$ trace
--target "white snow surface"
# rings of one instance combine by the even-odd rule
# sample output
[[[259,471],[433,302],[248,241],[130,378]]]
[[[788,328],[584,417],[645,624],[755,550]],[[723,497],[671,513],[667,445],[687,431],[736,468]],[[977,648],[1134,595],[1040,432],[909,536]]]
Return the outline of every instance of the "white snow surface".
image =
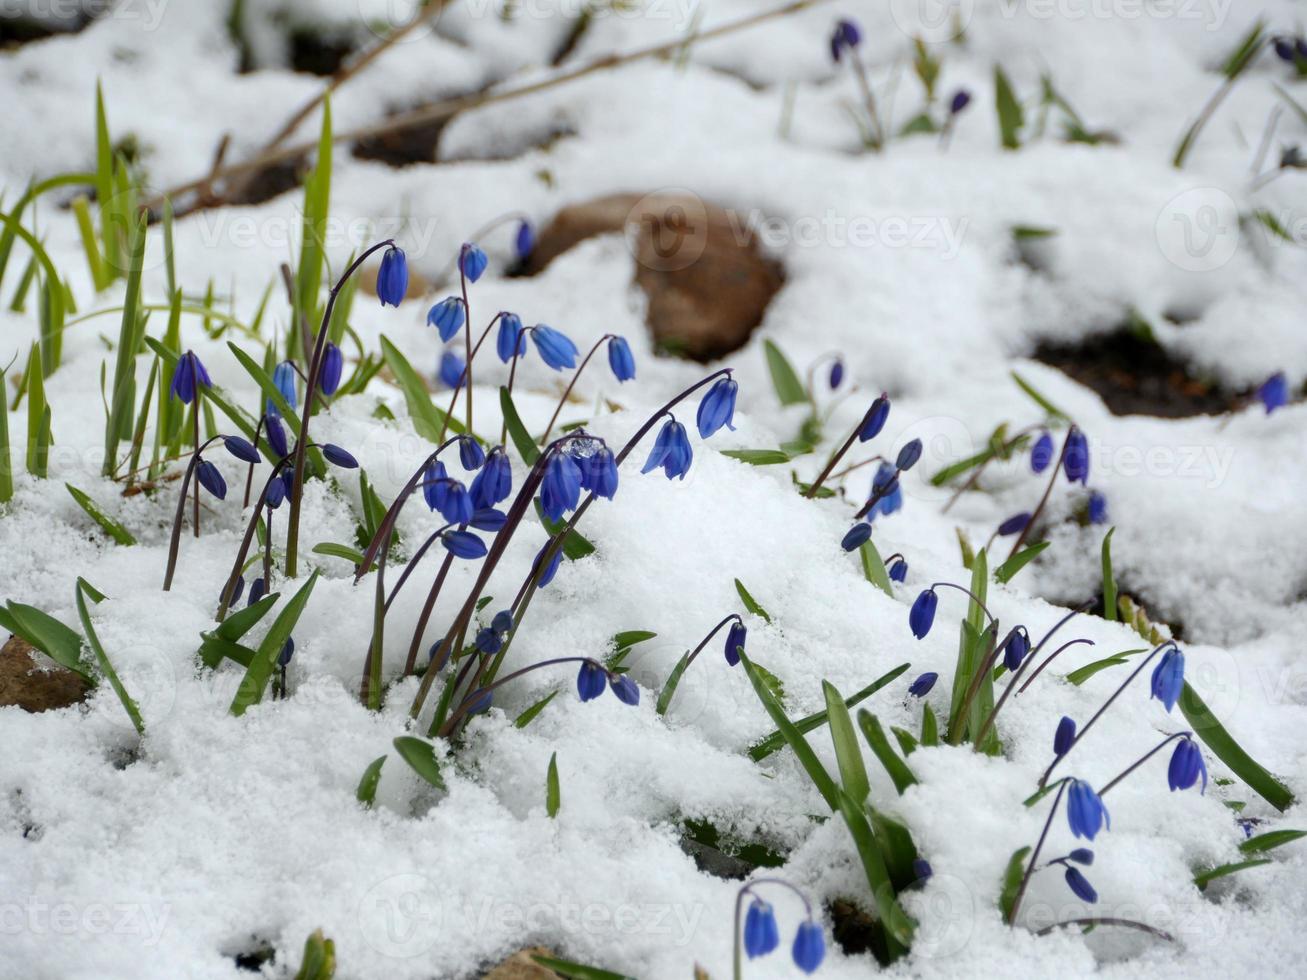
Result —
[[[1182,131],[1220,84],[1220,63],[1256,19],[1293,31],[1302,7],[1288,2],[1153,4],[965,0],[963,39],[935,43],[943,99],[961,85],[974,94],[945,151],[927,134],[864,154],[846,110],[857,90],[826,48],[837,15],[860,21],[869,73],[901,126],[920,105],[903,3],[835,2],[692,48],[685,64],[646,60],[456,118],[440,137],[439,161],[395,169],[336,151],[329,253],[334,270],[375,237],[395,236],[437,292],[385,310],[361,291],[350,323],[373,351],[383,333],[428,372],[441,346],[424,321],[461,241],[507,211],[544,223],[560,208],[611,192],[681,188],[767,226],[787,279],[748,345],[726,359],[741,387],[735,429],[701,441],[684,482],[639,473],[648,441],[623,465],[617,498],[592,506],[579,529],[598,546],[537,596],[510,652],[508,668],[559,656],[602,656],[618,630],[656,631],[630,658],[642,703],[577,700],[572,666],[537,671],[504,688],[456,749],[440,744],[448,792],[433,792],[393,752],[417,683],[399,683],[376,715],[356,701],[374,594],[342,560],[309,555],[323,575],[296,630],[291,697],[229,716],[238,670],[199,671],[194,654],[245,523],[236,498],[208,502],[202,539],[185,535],[175,588],[160,592],[176,489],[128,497],[100,474],[103,410],[96,387],[119,321],[113,312],[68,327],[63,365],[47,382],[55,439],[48,482],[22,471],[26,401],[8,419],[17,446],[17,494],[0,515],[4,598],[29,603],[75,625],[74,582],[81,575],[109,597],[92,611],[97,632],[146,719],[139,739],[107,684],[83,706],[36,715],[0,708],[0,975],[33,978],[239,978],[235,955],[272,946],[265,977],[293,976],[306,934],[319,927],[336,942],[341,978],[469,977],[528,944],[638,977],[729,976],[736,882],[700,872],[678,842],[688,817],[789,854],[781,874],[819,907],[829,946],[822,977],[865,976],[875,961],[839,952],[825,904],[842,897],[873,907],[851,840],[787,750],[755,765],[745,749],[773,727],[744,675],[712,644],[686,675],[666,718],[653,705],[675,659],[739,604],[738,577],[774,618],[747,615],[749,655],[781,679],[792,718],[822,709],[823,678],[848,695],[904,661],[911,670],[865,704],[888,726],[919,727],[906,684],[924,670],[942,675],[927,701],[945,718],[964,598],[944,589],[934,631],[917,642],[906,624],[911,599],[934,581],[966,584],[955,529],[977,543],[1044,490],[1023,459],[995,468],[950,510],[925,477],[980,448],[998,423],[1034,424],[1041,412],[1009,379],[1014,368],[1078,422],[1091,439],[1091,485],[1108,497],[1117,578],[1160,621],[1182,625],[1188,677],[1244,748],[1300,796],[1307,791],[1307,681],[1300,643],[1307,616],[1306,403],[1175,420],[1111,414],[1095,393],[1028,357],[1041,338],[1073,341],[1110,330],[1135,308],[1193,372],[1245,392],[1279,369],[1298,390],[1307,376],[1304,177],[1293,171],[1254,189],[1249,169],[1279,86],[1306,103],[1307,89],[1268,51],[1219,107],[1181,171],[1169,162]],[[885,972],[910,977],[1295,975],[1307,953],[1307,845],[1287,844],[1267,864],[1197,890],[1192,870],[1240,859],[1233,800],[1261,831],[1307,826],[1301,803],[1281,815],[1241,783],[1170,793],[1160,755],[1109,795],[1113,829],[1094,840],[1096,906],[1075,899],[1054,867],[1034,876],[1019,929],[1003,926],[995,903],[1008,856],[1038,837],[1048,806],[1022,807],[1048,762],[1059,717],[1087,720],[1125,675],[1120,667],[1072,687],[1066,671],[1142,643],[1126,626],[1083,614],[1059,635],[1095,643],[1070,649],[1001,715],[1002,758],[939,747],[909,757],[919,783],[900,796],[867,751],[874,803],[906,823],[935,876],[902,899],[921,929],[915,949]],[[23,45],[1,55],[4,199],[13,202],[30,180],[94,167],[94,83],[102,82],[112,133],[136,136],[154,190],[203,175],[225,133],[231,161],[255,151],[323,82],[284,67],[287,23],[369,37],[414,4],[272,0],[245,3],[258,70],[239,75],[222,3],[124,0],[81,32]],[[585,241],[534,278],[507,278],[511,232],[486,237],[491,269],[471,290],[474,325],[503,308],[566,331],[584,351],[607,331],[630,339],[640,377],[619,387],[598,357],[563,414],[618,446],[661,404],[713,368],[655,356],[622,237]],[[544,75],[579,6],[452,2],[436,21],[340,90],[331,105],[339,130],[415,104]],[[924,440],[902,511],[875,523],[879,552],[906,554],[912,571],[891,599],[838,546],[853,503],[799,498],[790,474],[809,480],[881,389],[894,399],[887,430],[853,459]],[[298,246],[300,191],[256,206],[199,211],[176,224],[177,274],[189,296],[213,288],[243,321]],[[1039,636],[1098,589],[1101,528],[1076,522],[1086,494],[1059,479],[1049,505],[1051,549],[989,599],[994,616]],[[413,432],[400,391],[381,378],[314,421],[315,438],[347,446],[388,502],[431,447]],[[803,371],[831,350],[843,353],[853,394],[819,392],[826,442],[788,467],[750,467],[717,450],[773,447],[795,436],[804,411],[778,408],[762,354],[769,338]],[[1148,698],[1146,675],[1132,685],[1061,768],[1100,786],[1185,721]],[[1084,147],[1046,135],[1014,153],[999,148],[992,80],[995,62],[1032,103],[1044,72],[1092,128],[1113,131],[1118,143]],[[696,14],[683,0],[596,15],[565,64],[682,36]],[[38,207],[39,229],[84,314],[121,305],[123,283],[95,295],[72,217],[54,196]],[[361,502],[355,476],[307,486],[300,542],[351,541]],[[243,406],[260,400],[225,342],[186,316],[183,339]],[[517,373],[518,405],[533,431],[542,429],[565,382],[532,354]],[[530,516],[490,582],[488,615],[514,593],[546,535]],[[397,675],[431,572],[420,573],[386,619],[386,671]],[[802,906],[775,891],[784,948],[747,966],[749,977],[795,976],[786,950]],[[1124,930],[1033,932],[1084,914],[1137,919],[1173,934],[1170,944]],[[476,429],[497,433],[503,366],[477,360]],[[479,566],[456,561],[425,639],[443,636]],[[114,546],[62,489],[64,481],[85,490],[139,539]],[[0,362],[27,355],[36,313],[9,311],[6,280]],[[1015,260],[1012,225],[1054,228],[1038,271]],[[699,4],[704,29],[760,9],[742,0]],[[152,235],[146,301],[166,302],[161,235]],[[365,766],[389,753],[373,810],[354,799]],[[1266,167],[1307,128],[1292,110],[1282,113]],[[407,543],[438,526],[418,499],[398,524]],[[556,820],[545,815],[545,768],[556,753],[563,803]],[[1235,216],[1265,209],[1299,240],[1285,243]],[[278,285],[262,328],[265,341],[287,325]],[[512,719],[553,689],[561,692],[528,728]],[[1045,856],[1077,846],[1059,815]],[[865,498],[869,468],[848,481],[849,502]],[[834,772],[827,729],[809,739]],[[214,457],[235,489],[244,468]],[[1205,750],[1213,778],[1231,774]]]

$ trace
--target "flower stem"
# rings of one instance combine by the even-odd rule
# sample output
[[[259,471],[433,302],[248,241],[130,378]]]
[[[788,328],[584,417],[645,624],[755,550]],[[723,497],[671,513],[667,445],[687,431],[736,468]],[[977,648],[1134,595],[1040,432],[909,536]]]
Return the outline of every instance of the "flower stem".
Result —
[[[183,478],[170,541],[163,591],[170,591],[179,554],[181,534],[189,488],[202,451],[221,436],[216,436],[201,445],[197,442],[196,449],[192,454]],[[195,486],[198,492],[198,480]]]
[[[1009,560],[1018,553],[1036,524],[1046,506],[1058,476],[1062,469],[1068,450],[1070,438],[1076,431],[1076,426],[1072,425],[1065,436],[1059,456],[1052,467],[1051,477],[1036,507],[1032,512],[1028,521],[1017,537],[1009,554]]]
[[[230,574],[221,594],[219,607],[215,616],[217,622],[222,622],[227,613],[234,594],[237,582],[241,574],[258,526],[259,518],[265,504],[267,492],[272,480],[278,478],[281,471],[290,461],[292,457],[288,456],[278,461],[274,466],[256,502],[254,512],[248,524]]]
[[[839,461],[848,451],[869,419],[875,408],[876,403],[875,400],[864,414],[842,445],[830,458],[822,471],[805,492],[803,496],[809,499],[813,498]]]
[[[1013,691],[1018,680],[1027,667],[1035,658],[1033,651],[1022,662],[1012,676],[999,699],[985,720],[975,740],[975,744],[977,751],[983,739],[993,725],[997,715]],[[1094,641],[1082,638],[1069,641],[1057,650],[1045,661],[1045,665],[1064,650],[1071,646],[1082,643],[1092,645]]]
[[[455,411],[458,395],[464,385],[469,384],[471,363],[479,351],[482,344],[495,324],[504,315],[501,310],[490,322],[471,349],[468,359],[458,381],[453,390],[449,407],[446,411],[442,423],[439,437],[436,442],[444,442],[447,433],[449,421]],[[472,435],[470,425],[466,434]]]
[[[465,362],[463,383],[465,387],[466,403],[466,430],[469,435],[473,432],[473,420],[472,365],[473,355],[470,326],[472,322],[468,295],[466,274],[464,270],[464,260],[470,246],[465,242],[460,251],[459,265],[460,284],[467,327],[464,332],[465,336]]]
[[[200,419],[201,411],[202,387],[197,383],[193,408],[193,441],[196,448],[194,458],[198,461],[201,444],[200,433]],[[198,479],[194,482],[193,493],[193,536],[198,539],[200,535],[200,486]]]
[[[589,351],[576,370],[563,393],[551,417],[544,433],[539,441],[540,445],[545,445],[564,404],[565,404],[581,374],[600,346],[612,338],[613,334],[604,334]]]
[[[1097,794],[1100,798],[1129,775],[1141,766],[1169,743],[1178,739],[1191,737],[1192,733],[1188,732],[1181,732],[1167,736],[1151,750],[1105,785]]]
[[[1067,783],[1065,779],[1061,783],[1042,831],[1024,873],[1008,917],[1008,923],[1011,927],[1015,924],[1020,905],[1048,834],[1055,815],[1066,788]]]

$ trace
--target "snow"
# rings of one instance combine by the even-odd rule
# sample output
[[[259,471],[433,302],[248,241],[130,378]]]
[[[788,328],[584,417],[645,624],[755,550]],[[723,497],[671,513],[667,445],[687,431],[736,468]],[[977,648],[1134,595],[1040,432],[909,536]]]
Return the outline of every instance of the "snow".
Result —
[[[628,660],[643,702],[577,701],[571,666],[534,672],[506,687],[443,762],[447,794],[429,788],[393,752],[417,684],[400,683],[377,715],[357,703],[374,593],[341,559],[308,556],[323,573],[296,631],[290,698],[227,714],[240,673],[196,671],[194,654],[245,524],[233,496],[207,507],[202,539],[185,536],[174,590],[161,585],[176,489],[125,498],[99,474],[103,417],[96,389],[116,313],[69,327],[63,365],[47,382],[55,438],[48,482],[21,473],[0,523],[5,599],[31,603],[73,625],[79,575],[109,596],[92,611],[99,637],[145,716],[142,740],[106,685],[84,706],[36,715],[0,708],[0,974],[31,977],[240,977],[234,955],[272,946],[266,977],[293,976],[305,936],[318,927],[335,940],[343,978],[468,977],[526,945],[641,977],[729,976],[735,882],[700,872],[678,843],[681,821],[695,817],[788,854],[782,874],[817,903],[870,896],[850,839],[787,750],[755,765],[744,749],[773,728],[746,678],[712,643],[685,676],[665,719],[653,703],[676,658],[739,604],[738,577],[774,619],[746,615],[749,655],[781,679],[792,718],[822,709],[822,678],[848,695],[905,661],[912,669],[865,704],[886,724],[918,730],[920,710],[905,688],[923,670],[942,674],[928,702],[945,717],[964,599],[943,589],[935,630],[920,642],[907,631],[907,604],[933,581],[966,584],[955,528],[977,544],[1044,489],[1023,459],[995,467],[947,513],[930,473],[981,448],[996,424],[1036,424],[1040,411],[1008,378],[1014,368],[1078,422],[1091,441],[1091,484],[1110,500],[1115,574],[1159,622],[1181,623],[1189,678],[1246,750],[1300,795],[1307,790],[1307,696],[1298,642],[1307,618],[1304,404],[1174,420],[1111,414],[1095,393],[1028,357],[1040,339],[1075,341],[1110,330],[1134,307],[1193,372],[1245,391],[1282,369],[1297,390],[1307,378],[1300,173],[1251,189],[1250,164],[1280,84],[1305,101],[1287,66],[1265,54],[1211,120],[1182,171],[1169,165],[1178,136],[1219,84],[1219,64],[1260,15],[1279,31],[1297,24],[1295,5],[974,2],[961,40],[936,43],[942,93],[973,91],[946,153],[927,135],[864,155],[845,110],[853,80],[829,60],[825,39],[836,15],[859,20],[870,74],[901,124],[920,108],[901,2],[825,5],[693,48],[687,66],[646,60],[455,118],[441,135],[437,161],[394,169],[336,152],[328,251],[333,269],[377,237],[395,236],[434,291],[391,311],[361,292],[350,323],[371,351],[383,333],[429,374],[441,347],[424,320],[463,238],[509,210],[543,224],[560,208],[609,193],[684,188],[756,225],[788,277],[749,344],[726,359],[741,387],[735,429],[700,441],[685,481],[639,475],[648,442],[625,463],[616,499],[595,503],[580,530],[599,547],[538,595],[509,655],[510,667],[558,656],[602,656],[616,631],[656,631]],[[1259,831],[1307,826],[1300,804],[1281,816],[1241,783],[1172,794],[1160,756],[1109,794],[1113,830],[1094,841],[1096,906],[1079,903],[1052,869],[1033,877],[1018,930],[1002,924],[995,902],[1008,856],[1038,837],[1047,806],[1021,807],[1047,764],[1058,718],[1087,719],[1124,675],[1118,667],[1074,688],[1064,672],[1143,642],[1125,626],[1081,615],[1058,635],[1095,642],[1070,649],[1002,714],[1003,759],[942,747],[910,756],[919,783],[901,797],[871,760],[872,800],[908,825],[935,877],[903,899],[922,931],[911,955],[886,970],[901,977],[1296,974],[1307,951],[1303,844],[1271,851],[1272,863],[1196,890],[1193,868],[1237,860],[1243,833],[1223,801],[1245,801]],[[102,82],[112,133],[136,135],[154,191],[204,174],[224,133],[238,161],[269,140],[323,81],[287,69],[285,24],[317,22],[356,36],[406,17],[413,4],[247,1],[257,71],[239,75],[222,4],[124,2],[86,29],[5,52],[1,186],[12,202],[31,179],[94,166],[94,84]],[[621,236],[586,241],[533,278],[506,278],[511,230],[484,239],[492,268],[471,292],[474,327],[502,308],[565,330],[583,351],[609,331],[631,341],[639,380],[618,386],[598,357],[562,413],[618,447],[663,402],[713,368],[655,356]],[[795,436],[804,411],[777,406],[761,350],[769,338],[802,370],[829,351],[842,352],[856,394],[821,399],[826,443],[793,466],[807,480],[882,389],[894,400],[887,429],[862,455],[923,439],[924,458],[904,480],[905,508],[875,526],[878,549],[908,556],[909,580],[886,597],[837,546],[854,513],[845,500],[801,500],[785,467],[749,467],[719,450],[773,447]],[[500,4],[457,2],[332,97],[338,130],[426,101],[539,78],[569,32],[575,4],[533,2],[504,19]],[[197,212],[176,225],[177,275],[191,295],[209,283],[247,321],[280,263],[296,256],[301,194],[296,190],[259,205]],[[1098,588],[1100,528],[1073,522],[1086,493],[1059,480],[1049,508],[1051,548],[988,603],[1000,621],[1040,635]],[[409,422],[400,391],[380,379],[314,421],[315,437],[348,447],[387,502],[431,449]],[[1015,153],[1000,150],[992,105],[995,62],[1031,100],[1045,71],[1091,128],[1114,131],[1120,143],[1090,147],[1044,138]],[[1141,677],[1064,767],[1099,786],[1184,722],[1149,699]],[[597,15],[565,65],[681,37],[701,9],[705,29],[759,9],[734,0]],[[83,313],[121,305],[122,283],[95,296],[71,215],[46,200],[38,224]],[[351,542],[360,504],[357,476],[307,486],[301,543]],[[531,429],[542,430],[566,381],[532,355],[517,372],[517,403]],[[226,346],[184,318],[184,339],[241,405],[259,398]],[[488,615],[512,596],[546,535],[531,517],[490,581]],[[432,555],[387,617],[387,670],[401,663],[436,560]],[[496,432],[505,369],[492,357],[475,365],[477,430]],[[1086,913],[1137,919],[1174,934],[1170,944],[1122,930],[1031,932]],[[81,487],[138,537],[134,548],[110,544],[58,484]],[[442,636],[479,570],[455,561],[425,642]],[[0,363],[27,354],[36,319],[4,303]],[[1012,226],[1055,227],[1040,272],[1014,261]],[[828,978],[865,976],[870,959],[840,953],[825,915]],[[1266,208],[1299,239],[1284,243],[1233,216]],[[353,797],[366,765],[388,753],[374,809]],[[154,235],[144,283],[149,302],[164,302],[162,244]],[[407,543],[439,526],[417,501],[398,522]],[[556,753],[563,803],[556,820],[545,815],[545,770]],[[786,950],[748,964],[750,977],[793,976]],[[774,896],[786,941],[803,913],[796,898]],[[1304,139],[1304,120],[1286,111],[1272,146]],[[561,692],[527,729],[511,720],[554,689]],[[1059,815],[1046,857],[1076,847]],[[263,338],[287,326],[278,286]],[[823,728],[810,741],[830,769],[835,755]],[[870,467],[848,481],[850,500],[867,491]],[[9,416],[10,433],[26,433],[26,402]],[[234,488],[243,468],[215,457]],[[1194,251],[1185,229],[1215,236]],[[316,114],[293,137],[314,138]],[[1231,775],[1206,751],[1212,777]]]

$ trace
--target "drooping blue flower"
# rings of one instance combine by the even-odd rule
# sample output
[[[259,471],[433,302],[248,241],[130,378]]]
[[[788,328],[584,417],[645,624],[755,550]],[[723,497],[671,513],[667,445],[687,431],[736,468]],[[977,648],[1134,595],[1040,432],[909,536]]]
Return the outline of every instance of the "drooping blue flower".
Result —
[[[594,661],[586,660],[582,664],[578,673],[577,684],[578,694],[583,702],[595,699],[602,695],[606,685],[607,679],[604,669]]]
[[[358,468],[358,462],[354,456],[344,449],[334,444],[326,443],[321,446],[322,455],[329,462],[339,467],[351,469]]]
[[[459,437],[458,445],[461,464],[466,471],[476,470],[485,462],[486,454],[477,440],[468,434]]]
[[[555,549],[547,565],[540,572],[540,563],[551,543],[547,540],[545,544],[537,554],[532,565],[533,574],[539,573],[537,587],[543,589],[551,583],[560,566],[563,555],[561,547]]]
[[[283,360],[274,367],[273,378],[273,383],[284,400],[291,410],[295,410],[298,406],[296,385],[297,377],[294,365],[288,360]],[[280,415],[276,402],[269,397],[266,405],[267,415]]]
[[[211,494],[220,500],[225,499],[227,488],[225,481],[217,467],[210,461],[202,460],[198,463],[195,473],[198,482]]]
[[[922,441],[918,438],[914,438],[900,449],[895,462],[896,468],[901,471],[906,471],[911,469],[921,457],[923,449]]]
[[[256,464],[260,461],[259,454],[252,444],[239,436],[223,436],[224,447],[234,456],[247,463]]]
[[[1167,711],[1171,711],[1183,690],[1184,682],[1184,655],[1177,647],[1171,646],[1162,656],[1152,673],[1150,697],[1161,700]]]
[[[1287,378],[1284,372],[1277,372],[1260,385],[1256,391],[1256,395],[1263,405],[1268,415],[1288,403],[1290,394]]]
[[[1106,497],[1100,492],[1095,490],[1090,493],[1087,505],[1087,511],[1089,522],[1096,525],[1104,524],[1108,519],[1108,507]]]
[[[901,583],[905,582],[908,571],[908,564],[904,559],[900,558],[892,562],[888,570],[888,575],[891,581]]]
[[[484,690],[479,693],[470,693],[466,701],[467,706],[465,714],[472,715],[483,713],[488,711],[492,705],[494,692],[489,690]]]
[[[281,474],[268,481],[264,497],[264,503],[272,510],[278,509],[285,498],[287,492],[286,484]]]
[[[916,882],[921,883],[933,876],[933,869],[927,860],[921,858],[914,859],[912,867]]]
[[[1059,758],[1067,753],[1075,740],[1077,726],[1074,720],[1068,716],[1063,716],[1060,720],[1054,735],[1054,755]]]
[[[208,372],[193,351],[187,350],[177,361],[171,383],[170,396],[178,398],[185,404],[189,405],[195,399],[198,389],[211,387],[212,383]]]
[[[392,245],[383,255],[377,278],[377,295],[383,307],[387,305],[397,307],[403,300],[407,291],[409,276],[405,254],[402,249]]]
[[[462,273],[471,282],[476,283],[488,267],[488,258],[482,249],[474,243],[468,242],[463,245],[460,255],[460,268]]]
[[[594,452],[577,460],[582,475],[581,484],[584,489],[607,499],[612,499],[617,489],[619,477],[615,456],[606,446],[602,445]]]
[[[722,378],[711,386],[700,402],[697,413],[697,428],[702,438],[707,439],[724,426],[733,431],[734,427],[732,423],[738,389],[738,385],[730,376]]]
[[[255,604],[262,598],[266,591],[265,580],[261,577],[256,577],[252,583],[246,605],[251,606]]]
[[[462,383],[464,375],[465,364],[462,358],[449,349],[442,353],[438,368],[438,378],[445,387],[453,389],[459,387]]]
[[[971,100],[971,94],[965,89],[960,89],[955,92],[950,101],[950,115],[956,115],[963,111],[969,104]]]
[[[631,706],[639,705],[640,693],[638,685],[626,674],[611,674],[609,678],[609,684],[615,696],[624,703]]]
[[[503,363],[508,363],[516,355],[520,356],[526,352],[526,339],[523,333],[523,327],[520,317],[513,313],[501,312],[496,344],[498,356]]]
[[[910,685],[908,691],[909,695],[920,698],[928,694],[938,680],[938,673],[934,672],[925,672],[917,677]]]
[[[500,633],[506,633],[512,630],[514,624],[512,611],[505,609],[497,612],[492,620],[491,628]]]
[[[873,479],[869,500],[876,500],[866,515],[869,521],[877,516],[887,516],[901,509],[903,505],[903,494],[897,469],[887,463],[881,462]]]
[[[872,532],[872,527],[870,523],[863,521],[854,524],[845,534],[841,542],[841,546],[847,553],[859,548],[870,539]]]
[[[277,459],[286,458],[290,453],[286,431],[279,417],[271,415],[264,415],[264,428],[268,444]]]
[[[445,483],[446,490],[440,510],[442,517],[451,524],[461,524],[470,523],[475,512],[470,495],[462,483],[453,479],[448,479]]]
[[[1200,776],[1202,781],[1201,793],[1205,793],[1208,777],[1206,766],[1201,751],[1193,739],[1186,737],[1178,740],[1168,767],[1168,781],[1171,791],[1189,789],[1197,782]]]
[[[1076,896],[1088,903],[1096,903],[1098,899],[1096,891],[1082,873],[1076,867],[1066,866],[1065,871],[1065,881]]]
[[[1023,630],[1016,630],[1010,634],[1004,650],[1004,665],[1010,673],[1017,670],[1031,649],[1029,639]]]
[[[882,392],[873,402],[865,416],[858,434],[859,441],[864,443],[875,437],[883,429],[888,417],[890,409],[890,403],[886,393]]]
[[[525,261],[533,252],[535,244],[535,235],[533,225],[527,220],[522,218],[517,227],[514,240],[514,250],[518,261]]]
[[[998,536],[1007,536],[1018,533],[1026,528],[1030,521],[1032,515],[1028,512],[1020,512],[1008,518],[1001,523],[997,529]]]
[[[236,584],[228,601],[229,606],[234,605],[239,601],[244,591],[246,583],[243,575],[237,575]]]
[[[487,456],[471,485],[471,492],[475,508],[480,509],[493,507],[511,494],[512,472],[511,464],[503,447],[495,447]]]
[[[1071,779],[1069,783],[1066,806],[1069,826],[1074,836],[1092,840],[1105,825],[1110,831],[1110,816],[1105,806],[1098,795],[1089,784],[1078,779]]]
[[[1094,853],[1091,849],[1085,848],[1078,848],[1072,850],[1067,856],[1069,860],[1087,866],[1093,865],[1094,860]]]
[[[465,311],[461,297],[449,296],[432,306],[427,315],[427,325],[435,327],[442,342],[447,342],[457,335],[465,322]]]
[[[544,324],[536,324],[530,331],[531,337],[542,359],[551,369],[558,370],[575,368],[578,350],[575,345],[567,336],[555,329]]]
[[[832,363],[828,377],[828,384],[831,389],[835,390],[839,388],[844,377],[845,371],[843,361],[837,357]]]
[[[792,957],[796,965],[804,972],[810,974],[817,970],[824,959],[825,951],[825,943],[821,927],[809,918],[800,924],[792,948]]]
[[[448,494],[449,480],[446,468],[443,462],[435,460],[428,464],[423,477],[422,486],[424,498],[430,510],[443,512],[445,500]]]
[[[319,388],[324,395],[333,396],[339,387],[343,372],[343,353],[337,345],[328,341],[324,348],[322,361],[319,371]]]
[[[842,19],[837,22],[830,39],[830,50],[833,61],[839,62],[845,49],[851,50],[857,47],[861,40],[860,30],[852,20]]]
[[[725,659],[730,666],[736,666],[740,661],[740,649],[744,647],[747,637],[747,629],[741,621],[735,620],[729,629],[724,649]]]
[[[1291,36],[1281,35],[1275,37],[1273,43],[1273,48],[1277,57],[1286,62],[1293,63],[1295,60],[1295,39]]]
[[[1055,450],[1053,437],[1046,429],[1041,434],[1032,447],[1030,455],[1030,463],[1032,471],[1037,474],[1042,473],[1052,461]]]
[[[919,639],[924,638],[930,630],[934,619],[938,601],[938,597],[933,589],[927,589],[921,593],[914,602],[910,610],[909,623],[914,636]]]
[[[650,455],[641,472],[646,474],[657,468],[662,467],[668,479],[678,478],[683,479],[692,462],[693,454],[684,425],[670,417],[660,430]]]
[[[743,932],[743,946],[747,956],[751,959],[766,955],[774,951],[779,945],[779,931],[772,905],[756,898],[750,904],[746,914]]]
[[[497,533],[507,522],[507,515],[503,512],[494,508],[476,508],[469,523],[475,529],[492,533]]]
[[[617,335],[609,339],[607,351],[610,368],[618,381],[623,382],[634,379],[636,375],[636,368],[633,355],[626,339]]]
[[[486,545],[478,536],[468,531],[458,530],[447,530],[441,534],[442,545],[457,557],[465,559],[478,559],[484,557],[487,553]]]
[[[288,666],[294,654],[295,648],[293,637],[288,637],[282,647],[277,659],[277,663],[279,667],[284,668]]]
[[[1080,429],[1073,427],[1068,433],[1063,464],[1064,471],[1069,481],[1074,482],[1086,483],[1090,467],[1088,440]]]
[[[483,654],[497,654],[503,645],[502,637],[494,630],[488,627],[479,629],[474,640],[474,647]]]
[[[575,509],[579,503],[582,477],[581,469],[570,455],[556,451],[547,462],[543,479],[541,483],[540,498],[541,507],[550,521],[557,521],[567,512]]]

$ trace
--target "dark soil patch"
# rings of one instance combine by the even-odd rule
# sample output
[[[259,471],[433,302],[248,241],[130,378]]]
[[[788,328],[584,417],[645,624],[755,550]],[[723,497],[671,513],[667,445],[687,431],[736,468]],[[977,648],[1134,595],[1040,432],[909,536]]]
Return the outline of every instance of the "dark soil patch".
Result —
[[[39,19],[6,10],[0,14],[0,48],[14,48],[33,41],[37,41],[59,35],[77,33],[107,11],[109,0],[102,0],[97,3],[88,5],[85,10],[61,19]]]
[[[845,955],[850,956],[871,953],[882,966],[888,964],[889,958],[885,933],[878,919],[855,903],[845,899],[836,899],[826,906],[832,923],[832,936]]]
[[[1113,415],[1145,415],[1164,418],[1176,418],[1220,414],[1228,411],[1238,402],[1236,397],[1220,389],[1214,382],[1190,375],[1186,365],[1172,356],[1160,345],[1126,328],[1073,345],[1044,342],[1034,351],[1034,358],[1059,370],[1098,393]]]
[[[422,163],[429,164],[435,162],[439,138],[450,119],[445,118],[384,133],[357,142],[352,149],[353,156],[358,159],[377,161],[396,168]]]
[[[290,35],[289,39],[291,68],[295,71],[321,76],[330,76],[339,71],[345,61],[356,49],[356,41],[348,34],[343,33],[335,35],[325,34],[305,28],[296,28]]]

